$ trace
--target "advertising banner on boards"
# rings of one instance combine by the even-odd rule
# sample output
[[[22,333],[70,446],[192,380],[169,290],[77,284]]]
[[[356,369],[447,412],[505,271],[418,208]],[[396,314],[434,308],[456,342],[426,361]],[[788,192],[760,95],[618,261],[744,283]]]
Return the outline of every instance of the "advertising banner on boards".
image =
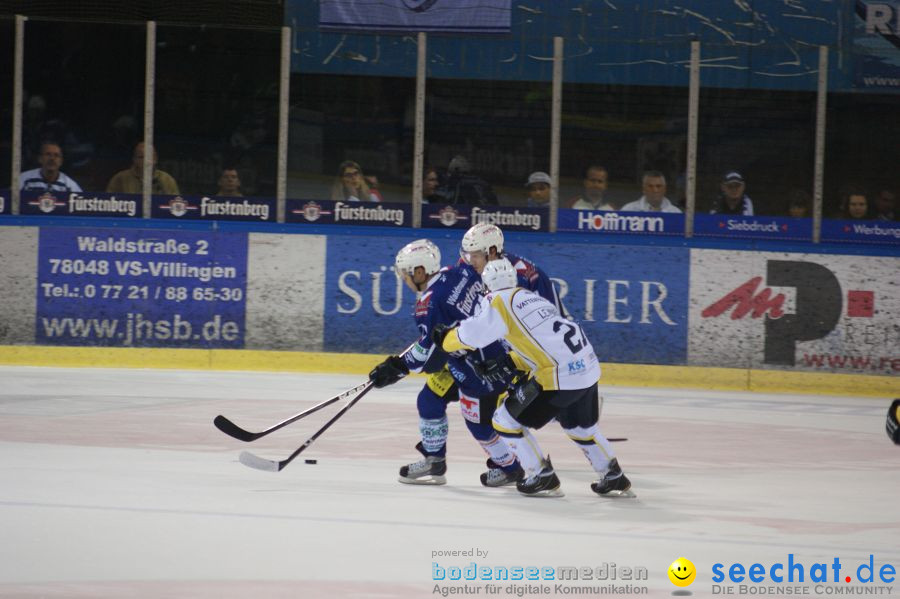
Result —
[[[41,228],[38,251],[37,307],[35,337],[38,344],[134,347],[166,347],[243,348],[247,263],[247,234],[200,231],[100,230],[77,228]]]

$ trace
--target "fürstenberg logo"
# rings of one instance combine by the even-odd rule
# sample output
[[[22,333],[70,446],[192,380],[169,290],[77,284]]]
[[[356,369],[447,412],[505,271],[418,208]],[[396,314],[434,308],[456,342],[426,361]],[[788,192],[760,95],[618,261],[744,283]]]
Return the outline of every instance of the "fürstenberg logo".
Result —
[[[252,203],[245,199],[243,200],[235,201],[202,197],[201,202],[201,216],[218,216],[222,215],[233,216],[257,216],[262,220],[267,220],[269,217],[269,205],[262,203]]]
[[[335,214],[334,218],[335,222],[344,221],[392,222],[398,226],[403,224],[404,220],[404,212],[400,209],[387,209],[380,205],[375,207],[355,206],[348,205],[342,202],[336,202],[334,209]]]
[[[80,212],[92,213],[93,212],[118,212],[127,214],[129,216],[135,216],[137,203],[133,200],[118,200],[114,195],[107,198],[99,198],[79,195],[78,193],[69,193],[69,211],[74,214]]]
[[[537,214],[522,213],[517,209],[512,212],[486,211],[478,207],[473,207],[471,211],[472,224],[478,224],[482,223],[506,226],[529,227],[534,230],[539,230],[541,226],[541,216]]]
[[[590,211],[578,211],[578,229],[612,232],[664,232],[665,222],[663,218],[656,216],[643,216],[635,214],[622,215],[616,212],[594,213]]]

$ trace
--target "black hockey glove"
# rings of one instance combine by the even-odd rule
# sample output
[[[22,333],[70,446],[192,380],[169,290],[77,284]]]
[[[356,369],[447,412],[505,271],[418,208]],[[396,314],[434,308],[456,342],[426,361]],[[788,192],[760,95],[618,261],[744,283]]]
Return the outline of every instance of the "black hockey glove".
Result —
[[[886,428],[887,433],[894,443],[900,445],[900,399],[895,399],[889,409],[887,417]]]
[[[467,359],[474,370],[479,377],[492,384],[497,384],[510,383],[519,372],[516,368],[515,364],[507,352],[497,357],[484,360],[480,360],[477,355],[472,355]]]
[[[387,358],[373,369],[369,374],[369,380],[373,382],[375,388],[382,388],[395,383],[401,379],[409,373],[409,369],[401,357],[393,355]]]
[[[442,344],[444,339],[447,335],[447,334],[454,328],[444,324],[438,324],[433,327],[430,337],[432,341],[439,349],[443,349]]]
[[[535,378],[529,378],[511,387],[509,392],[509,396],[506,401],[507,409],[510,414],[514,418],[518,418],[521,413],[534,401],[543,389]]]

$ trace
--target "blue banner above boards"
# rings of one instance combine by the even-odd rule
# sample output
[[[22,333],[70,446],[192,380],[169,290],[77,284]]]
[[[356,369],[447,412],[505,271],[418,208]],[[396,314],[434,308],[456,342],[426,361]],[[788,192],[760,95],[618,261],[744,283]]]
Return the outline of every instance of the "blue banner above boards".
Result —
[[[549,224],[549,208],[518,208],[494,206],[488,207],[461,205],[424,204],[422,212],[422,228],[448,228],[467,229],[473,225],[483,223],[494,224],[505,230],[516,231],[547,231]]]
[[[360,31],[390,33],[441,32],[491,34],[508,34],[511,26],[511,0],[382,0],[376,3],[353,0],[319,0],[319,26],[321,30]]]
[[[276,200],[272,198],[240,197],[217,197],[190,195],[180,195],[172,196],[154,195],[152,201],[152,218],[171,218],[195,220],[220,220],[266,222],[277,222]]]
[[[683,236],[685,228],[685,218],[683,214],[671,213],[653,213],[560,209],[558,213],[558,231],[594,233],[622,234]]]
[[[325,200],[286,199],[286,223],[322,224],[361,225],[396,227],[412,227],[411,204],[356,202],[345,202]]]
[[[882,221],[872,220],[858,221],[822,219],[821,241],[857,243],[861,242],[900,245],[900,222],[894,221]]]
[[[143,217],[142,196],[135,194],[96,192],[72,192],[68,193],[50,192],[36,192],[22,191],[20,197],[20,213],[24,215],[79,216],[126,217]]]
[[[812,219],[783,217],[728,215],[713,214],[696,214],[694,218],[694,234],[698,236],[718,236],[736,238],[775,239],[809,241],[812,239]]]

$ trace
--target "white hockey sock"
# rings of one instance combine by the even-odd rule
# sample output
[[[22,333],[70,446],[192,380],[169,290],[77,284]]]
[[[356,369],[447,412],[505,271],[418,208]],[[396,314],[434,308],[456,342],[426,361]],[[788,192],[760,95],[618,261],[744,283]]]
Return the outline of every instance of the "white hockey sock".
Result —
[[[577,427],[564,429],[565,433],[577,444],[590,462],[595,471],[602,475],[608,470],[610,461],[616,456],[610,443],[601,433],[597,424],[588,427]]]
[[[479,439],[479,442],[485,451],[494,463],[501,467],[512,465],[516,459],[506,440],[495,433],[490,440],[484,441]]]
[[[492,422],[495,428],[503,437],[528,476],[536,475],[544,466],[544,457],[541,449],[531,432],[512,417],[503,405],[495,411]]]
[[[440,451],[445,447],[448,435],[448,421],[446,416],[438,419],[426,419],[420,418],[420,431],[423,447],[427,453],[435,453]]]

